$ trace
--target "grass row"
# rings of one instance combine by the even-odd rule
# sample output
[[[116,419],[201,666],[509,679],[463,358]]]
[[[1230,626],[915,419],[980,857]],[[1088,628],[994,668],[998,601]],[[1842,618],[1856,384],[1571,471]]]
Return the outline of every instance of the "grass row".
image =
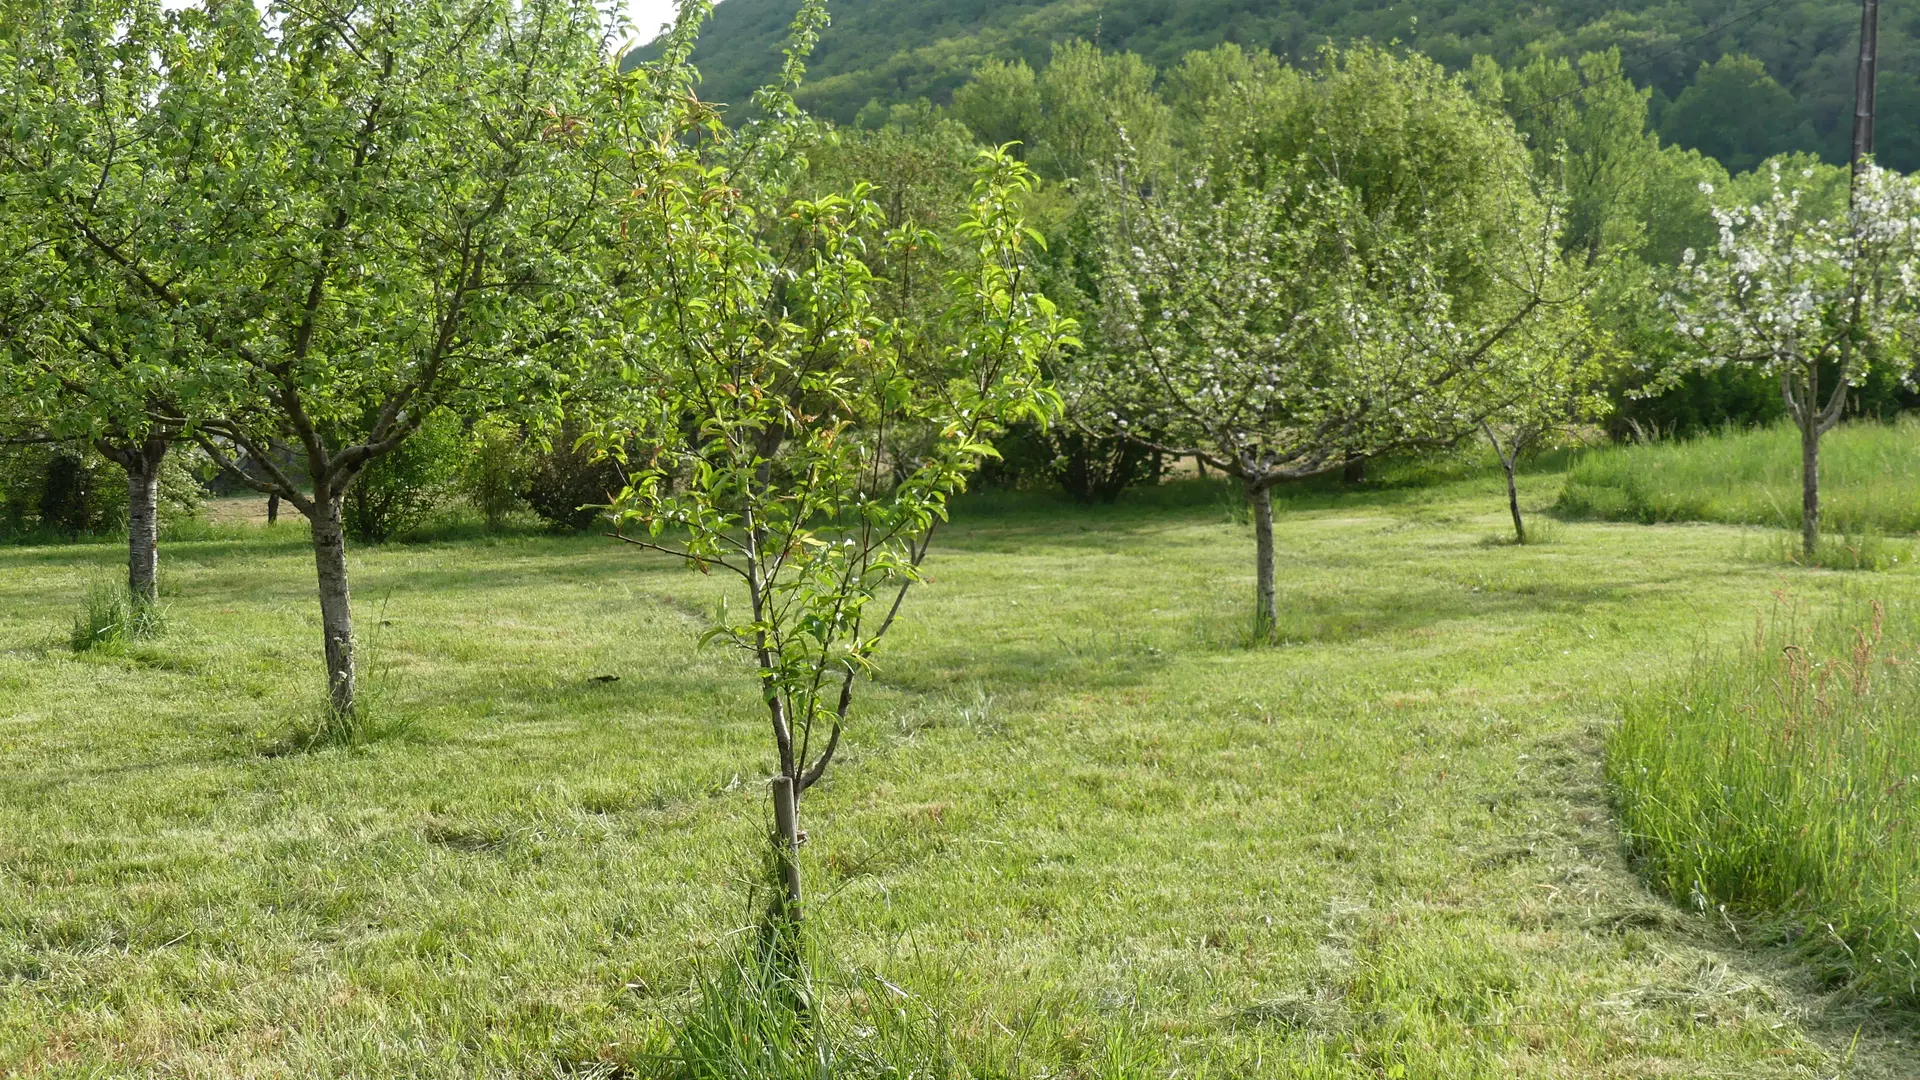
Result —
[[[1568,516],[1644,523],[1699,521],[1798,529],[1801,519],[1800,447],[1797,429],[1786,423],[1766,428],[1732,431],[1688,440],[1608,446],[1582,454],[1569,470],[1555,509]],[[1861,535],[1920,532],[1920,422],[1905,421],[1894,423],[1856,422],[1838,428],[1823,439],[1821,469],[1823,527],[1831,533]]]
[[[1765,938],[1800,946],[1830,983],[1910,1007],[1920,1003],[1920,622],[1911,611],[1855,602],[1812,620],[1783,605],[1757,621],[1749,642],[1707,655],[1672,686],[1632,697],[1610,741],[1607,766],[1619,800],[1623,831],[1654,880],[1675,899],[1704,912],[1729,911],[1744,916]]]

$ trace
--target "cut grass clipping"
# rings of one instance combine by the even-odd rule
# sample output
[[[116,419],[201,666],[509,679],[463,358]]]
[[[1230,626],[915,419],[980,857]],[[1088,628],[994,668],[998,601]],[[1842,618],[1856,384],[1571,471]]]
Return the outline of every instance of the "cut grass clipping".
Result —
[[[108,579],[99,579],[89,583],[81,608],[77,614],[70,635],[70,646],[75,653],[91,651],[112,652],[122,648],[129,640],[153,636],[162,629],[162,613],[156,604],[134,595],[124,584]]]
[[[1757,617],[1751,641],[1699,660],[1690,674],[1667,688],[1633,697],[1610,744],[1607,762],[1628,840],[1657,884],[1686,904],[1742,917],[1764,938],[1795,944],[1806,951],[1829,983],[1911,1007],[1920,1001],[1920,728],[1920,613],[1854,601],[1808,626],[1787,605]]]

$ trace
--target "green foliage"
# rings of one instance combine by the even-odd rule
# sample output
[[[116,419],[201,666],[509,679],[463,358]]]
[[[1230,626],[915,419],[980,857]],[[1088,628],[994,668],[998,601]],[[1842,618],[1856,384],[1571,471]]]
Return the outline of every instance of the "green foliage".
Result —
[[[1158,162],[1164,157],[1170,132],[1168,111],[1155,89],[1156,71],[1134,54],[1108,52],[1078,39],[1057,43],[1047,64],[1037,75],[1022,62],[988,65],[954,96],[953,113],[989,146],[1018,141],[1023,157],[1045,178],[1086,176],[1127,149],[1137,158]]]
[[[666,115],[651,113],[642,86],[680,77],[671,48],[662,69],[641,68],[622,89],[616,134],[623,155],[620,272],[657,287],[621,296],[610,357],[618,404],[602,443],[633,470],[614,507],[615,522],[631,543],[738,577],[747,603],[720,611],[704,633],[751,656],[775,738],[779,774],[792,780],[795,797],[822,777],[842,737],[854,687],[919,573],[932,532],[1006,424],[1045,419],[1053,400],[1042,369],[1069,339],[1070,326],[1034,288],[1028,253],[1039,241],[1018,210],[1031,174],[1003,151],[980,155],[966,211],[937,232],[910,218],[889,229],[868,183],[807,199],[788,195],[814,131],[790,99],[826,12],[808,2],[793,25],[781,81],[758,95],[767,121],[732,133],[692,100],[668,94]],[[884,249],[951,244],[955,257],[937,299],[883,308],[867,239],[877,233]],[[687,48],[703,7],[684,8],[673,48]],[[696,154],[673,149],[694,137],[707,141]]]
[[[1457,72],[1484,54],[1504,64],[1526,64],[1538,55],[1574,57],[1619,46],[1635,80],[1663,104],[1684,96],[1704,64],[1712,73],[1736,54],[1751,55],[1791,94],[1786,112],[1731,99],[1719,90],[1696,96],[1683,113],[1712,119],[1723,103],[1749,108],[1748,117],[1796,139],[1787,148],[1822,152],[1830,161],[1845,161],[1851,111],[1859,4],[1841,0],[1771,6],[1757,11],[1729,2],[1620,9],[1597,3],[1541,8],[1494,0],[1465,5],[1424,0],[1409,4],[1358,6],[1293,0],[949,0],[840,0],[801,102],[821,115],[845,122],[871,100],[885,105],[925,97],[944,104],[974,75],[999,62],[1043,66],[1053,45],[1076,38],[1140,56],[1145,64],[1167,72],[1190,53],[1229,43],[1306,64],[1324,43],[1394,42],[1422,51]],[[694,56],[706,79],[701,96],[739,106],[777,71],[778,47],[795,0],[730,0],[719,7]],[[1911,61],[1913,41],[1920,37],[1920,14],[1889,7],[1881,16],[1882,161],[1901,170],[1920,167],[1920,77]]]
[[[1272,68],[1270,82],[1242,87],[1208,124],[1206,162],[1150,186],[1123,173],[1101,185],[1098,210],[1100,319],[1095,347],[1073,371],[1082,413],[1182,453],[1204,453],[1209,464],[1262,487],[1405,447],[1450,445],[1498,411],[1542,398],[1543,387],[1567,382],[1565,330],[1550,315],[1577,299],[1558,270],[1558,217],[1533,189],[1525,151],[1506,119],[1428,62],[1368,49],[1326,54],[1310,77]]]
[[[873,273],[873,308],[880,319],[901,319],[922,326],[935,322],[946,305],[947,277],[964,263],[963,252],[941,242],[940,232],[965,213],[972,197],[972,168],[979,150],[963,124],[921,102],[893,108],[878,128],[841,131],[807,153],[808,174],[801,185],[810,196],[845,193],[867,184],[880,215],[858,226],[858,241],[865,249],[864,260]],[[912,361],[930,375],[934,357],[924,353]]]
[[[41,529],[69,536],[75,536],[108,528],[124,516],[126,501],[123,477],[114,475],[119,471],[96,455],[66,447],[53,449],[45,459],[37,501],[37,522]]]
[[[1467,80],[1418,55],[1401,56],[1375,46],[1323,50],[1311,70],[1252,66],[1252,77],[1187,137],[1186,154],[1217,180],[1272,186],[1303,166],[1353,194],[1356,212],[1374,223],[1368,232],[1387,241],[1420,246],[1420,264],[1454,300],[1470,308],[1499,292],[1500,263],[1535,249],[1544,211],[1526,147],[1499,108],[1475,93]]]
[[[1920,629],[1909,610],[1854,602],[1808,624],[1796,608],[1775,608],[1770,618],[1757,617],[1751,642],[1702,655],[1683,680],[1631,698],[1607,748],[1607,772],[1617,790],[1625,834],[1655,881],[1677,900],[1707,911],[1722,908],[1756,920],[1769,939],[1797,944],[1831,981],[1911,1005],[1920,1002],[1920,910],[1911,887],[1920,860],[1920,712]]]
[[[126,471],[93,451],[68,444],[28,444],[0,447],[0,538],[71,537],[103,533],[125,528],[128,496]],[[162,528],[171,529],[186,525],[199,515],[206,491],[195,470],[205,462],[178,448],[163,461],[159,482],[159,506]]]
[[[1801,515],[1798,433],[1790,423],[1757,430],[1734,430],[1682,440],[1612,446],[1585,452],[1572,466],[1556,507],[1565,514],[1609,520],[1643,522],[1704,521],[1798,529]],[[1886,424],[1859,421],[1839,427],[1823,441],[1823,516],[1843,535],[1915,533],[1920,529],[1920,431],[1912,422]]]
[[[1695,79],[1660,115],[1660,135],[1668,142],[1696,150],[1720,161],[1730,173],[1746,172],[1779,153],[1816,145],[1810,128],[1793,96],[1769,75],[1764,65],[1753,57],[1729,53],[1711,64],[1703,62]]]
[[[1164,473],[1165,457],[1141,442],[1123,435],[1103,434],[1067,422],[1048,425],[1016,424],[996,444],[998,457],[981,465],[979,481],[982,486],[1012,489],[1056,487],[1080,504],[1114,504],[1127,488],[1156,483]]]
[[[477,468],[480,457],[460,429],[460,419],[444,409],[427,418],[412,435],[392,451],[371,461],[347,492],[343,506],[343,518],[348,536],[358,542],[383,543],[422,524],[455,490],[465,471]]]
[[[548,445],[531,453],[518,494],[538,516],[559,531],[580,532],[590,527],[627,484],[619,464],[598,455],[592,448],[579,445],[580,429],[570,422],[559,429]]]
[[[458,478],[459,491],[482,515],[489,530],[498,531],[511,513],[524,504],[520,493],[526,483],[530,465],[524,447],[524,433],[517,424],[490,417],[479,421],[468,434]]]

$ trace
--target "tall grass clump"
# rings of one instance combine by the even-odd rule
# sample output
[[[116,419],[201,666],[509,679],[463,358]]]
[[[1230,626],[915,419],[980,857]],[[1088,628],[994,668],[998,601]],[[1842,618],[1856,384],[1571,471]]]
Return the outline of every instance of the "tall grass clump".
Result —
[[[1847,530],[1822,535],[1814,552],[1809,557],[1798,533],[1790,531],[1768,534],[1764,540],[1748,547],[1758,562],[1844,571],[1885,571],[1914,563],[1914,545],[1911,541],[1887,537],[1876,530]]]
[[[74,652],[114,652],[131,640],[155,635],[163,628],[163,615],[158,605],[131,592],[124,583],[102,579],[89,583],[70,633],[69,644]]]
[[[953,1053],[951,1041],[938,1015],[910,993],[874,975],[822,970],[821,951],[790,936],[803,933],[796,927],[762,927],[742,934],[743,943],[697,973],[686,1011],[666,1030],[664,1044],[649,1074],[673,1080],[945,1080],[969,1075]]]
[[[1765,428],[1727,431],[1685,440],[1613,445],[1583,454],[1570,469],[1555,509],[1571,516],[1646,523],[1704,521],[1798,529],[1801,517],[1800,436],[1790,423]],[[1838,529],[1866,534],[1920,532],[1920,423],[1904,419],[1896,424],[1862,421],[1839,427],[1823,441],[1821,465],[1822,518]]]
[[[1805,948],[1829,981],[1908,1006],[1920,1004],[1920,620],[1873,605],[1852,604],[1825,620],[1803,626],[1789,609],[1758,617],[1751,642],[1701,657],[1683,680],[1630,698],[1608,747],[1607,765],[1629,844],[1654,882],[1683,903],[1736,915],[1767,936]]]

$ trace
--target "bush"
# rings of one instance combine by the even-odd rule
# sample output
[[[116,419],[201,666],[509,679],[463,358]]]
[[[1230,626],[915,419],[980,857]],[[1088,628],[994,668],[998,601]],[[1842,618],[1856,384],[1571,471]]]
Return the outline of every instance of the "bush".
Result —
[[[618,467],[610,461],[594,461],[590,450],[574,447],[581,433],[573,424],[566,424],[554,437],[550,447],[532,455],[522,479],[520,494],[535,513],[557,529],[576,532],[586,530],[601,514],[596,507],[606,505],[626,484]]]
[[[490,418],[479,422],[469,434],[469,447],[459,480],[461,492],[482,515],[489,530],[499,530],[508,516],[522,505],[520,493],[525,484],[527,464],[523,448],[523,434],[517,425]]]
[[[460,473],[463,445],[459,419],[444,411],[431,415],[422,426],[392,451],[373,460],[349,488],[344,505],[344,524],[349,537],[358,542],[382,543],[419,525],[445,501]]]
[[[1812,628],[1798,625],[1789,609],[1757,623],[1751,644],[1700,658],[1683,680],[1631,699],[1608,746],[1607,772],[1615,788],[1627,839],[1650,876],[1674,898],[1699,908],[1745,915],[1761,929],[1809,950],[1834,982],[1920,1004],[1920,895],[1910,887],[1920,873],[1920,705],[1920,619],[1888,615],[1878,603],[1845,609]]]
[[[71,444],[24,445],[0,448],[0,535],[18,538],[59,536],[68,538],[124,528],[127,510],[126,474],[122,468],[89,448]],[[206,491],[196,472],[199,452],[177,445],[166,457],[160,479],[160,505],[162,526],[171,526],[197,516]]]
[[[1055,484],[1076,501],[1084,504],[1116,502],[1126,487],[1157,483],[1165,470],[1162,456],[1125,438],[1094,435],[1065,423],[1046,429],[1023,422],[994,442],[1001,458],[988,460],[980,469],[980,486],[1018,489]]]

